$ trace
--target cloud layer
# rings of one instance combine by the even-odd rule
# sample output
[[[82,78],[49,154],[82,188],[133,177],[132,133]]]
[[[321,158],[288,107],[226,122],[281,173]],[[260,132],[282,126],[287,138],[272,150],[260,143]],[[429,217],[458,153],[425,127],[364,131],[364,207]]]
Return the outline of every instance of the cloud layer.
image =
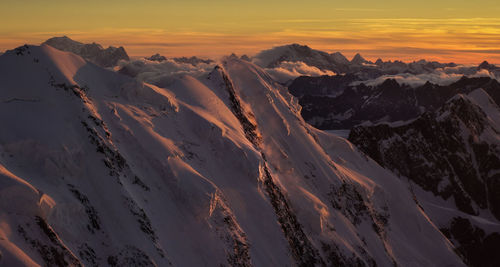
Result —
[[[335,75],[335,73],[331,71],[325,71],[321,70],[316,67],[308,65],[303,62],[297,61],[299,62],[293,62],[283,61],[278,67],[274,68],[270,68],[264,69],[277,81],[283,83],[296,78],[300,76],[314,76],[331,75]]]
[[[500,81],[500,74],[484,69],[479,70],[475,67],[459,66],[457,67],[440,69],[436,69],[434,72],[416,75],[407,73],[402,73],[394,75],[384,75],[374,79],[362,81],[357,81],[352,83],[353,86],[363,83],[368,86],[376,86],[383,83],[386,79],[394,79],[400,84],[406,84],[412,87],[417,87],[423,85],[427,82],[431,82],[431,83],[445,86],[453,83],[459,80],[462,76],[473,77],[489,77]]]
[[[200,77],[213,69],[216,63],[202,63],[194,64],[178,62],[170,59],[161,62],[146,60],[148,59],[138,59],[127,62],[121,62],[120,67],[120,72],[130,76],[135,77],[139,80],[145,82],[159,85],[162,84],[167,84],[176,77],[187,75],[195,77]]]

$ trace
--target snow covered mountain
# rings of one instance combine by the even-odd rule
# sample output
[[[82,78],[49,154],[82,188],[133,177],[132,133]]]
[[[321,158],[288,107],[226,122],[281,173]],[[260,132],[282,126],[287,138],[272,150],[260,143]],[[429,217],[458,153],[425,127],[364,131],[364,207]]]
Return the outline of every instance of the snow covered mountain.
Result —
[[[123,47],[118,47],[118,48],[111,46],[105,49],[99,44],[94,43],[90,44],[85,44],[75,41],[65,36],[62,37],[54,37],[47,40],[42,44],[49,45],[57,49],[74,53],[100,66],[105,67],[112,67],[117,65],[120,60],[124,60],[128,61],[129,57]]]
[[[372,126],[358,126],[353,128],[348,139],[383,166],[408,179],[415,187],[416,198],[433,222],[437,224],[443,233],[453,241],[471,266],[496,266],[500,261],[500,256],[495,252],[500,245],[500,198],[498,193],[500,189],[500,108],[484,89],[476,89],[467,95],[459,94],[448,101],[436,112],[427,112],[415,120],[398,126],[383,124]]]
[[[232,57],[228,58],[203,77],[182,76],[163,88],[143,83],[124,75],[90,64],[79,56],[44,45],[19,47],[0,56],[0,194],[0,265],[13,266],[253,266],[464,266],[453,246],[415,201],[406,183],[359,152],[345,139],[314,129],[301,118],[297,100],[257,65]]]
[[[285,62],[302,62],[310,66],[318,68],[322,70],[329,70],[338,73],[343,73],[348,71],[348,65],[349,61],[339,52],[332,54],[317,50],[312,49],[308,46],[295,44],[280,46],[274,48],[262,51],[253,57],[252,61],[259,66],[266,68],[274,68]]]

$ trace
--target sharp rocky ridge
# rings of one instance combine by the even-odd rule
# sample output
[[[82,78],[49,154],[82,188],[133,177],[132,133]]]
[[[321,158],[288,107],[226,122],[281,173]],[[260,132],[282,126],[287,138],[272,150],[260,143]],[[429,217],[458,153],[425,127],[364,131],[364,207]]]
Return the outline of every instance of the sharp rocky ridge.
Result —
[[[499,146],[500,120],[500,108],[485,90],[479,88],[467,94],[458,94],[449,100],[439,110],[426,112],[416,119],[401,125],[393,125],[384,123],[372,126],[355,126],[349,134],[349,140],[380,164],[408,180],[418,202],[445,235],[454,243],[469,265],[474,266],[495,266],[500,259],[495,251],[500,244],[500,199],[497,193],[500,189],[500,150]]]
[[[189,266],[212,265],[239,266],[464,266],[455,246],[440,231],[414,199],[405,182],[360,152],[349,141],[308,126],[300,115],[301,108],[286,88],[277,83],[261,68],[249,62],[232,57],[226,58],[209,74],[196,78],[189,76],[177,77],[169,86],[163,87],[147,84],[87,62],[78,55],[44,45],[19,47],[0,56],[0,119],[3,129],[0,133],[0,263],[5,265],[46,266]]]

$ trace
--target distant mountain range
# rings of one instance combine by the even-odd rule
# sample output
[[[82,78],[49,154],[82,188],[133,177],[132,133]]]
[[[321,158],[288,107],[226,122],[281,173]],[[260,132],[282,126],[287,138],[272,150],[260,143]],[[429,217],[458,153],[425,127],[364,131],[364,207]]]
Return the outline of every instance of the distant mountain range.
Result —
[[[100,66],[105,67],[112,67],[116,65],[120,60],[129,60],[129,57],[123,47],[118,47],[118,48],[111,46],[105,49],[101,45],[94,43],[89,44],[85,44],[75,41],[65,36],[62,37],[54,37],[47,40],[43,44],[49,45],[55,48],[60,50],[74,53]]]
[[[290,45],[280,46],[267,50],[262,51],[253,57],[253,62],[258,65],[265,68],[273,68],[278,66],[284,62],[302,62],[310,66],[316,67],[323,70],[329,70],[339,74],[347,74],[345,73],[355,74],[361,79],[365,80],[375,78],[387,74],[409,73],[414,74],[426,73],[434,70],[438,68],[453,67],[458,65],[454,63],[448,63],[430,62],[423,60],[410,63],[405,63],[401,61],[389,61],[385,62],[379,59],[374,63],[366,60],[358,53],[350,61],[343,55],[339,52],[329,53],[313,49],[304,45],[292,44]]]
[[[467,93],[474,89],[482,88],[494,99],[500,103],[500,84],[497,80],[487,77],[468,78],[464,76],[459,80],[447,86],[436,85],[429,82],[421,86],[415,87],[399,83],[393,79],[387,79],[381,84],[374,86],[367,86],[363,84],[352,86],[352,82],[358,77],[351,75],[343,76],[307,77],[297,78],[289,87],[290,92],[299,98],[299,102],[303,108],[301,113],[306,121],[321,129],[349,129],[356,125],[368,122],[388,122],[403,121],[413,119],[427,111],[432,111],[440,107],[449,99],[459,93]]]

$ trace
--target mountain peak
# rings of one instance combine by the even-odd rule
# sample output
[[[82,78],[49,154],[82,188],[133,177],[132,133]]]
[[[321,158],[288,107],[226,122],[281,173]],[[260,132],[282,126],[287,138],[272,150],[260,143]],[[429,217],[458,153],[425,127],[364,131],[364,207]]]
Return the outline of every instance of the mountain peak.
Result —
[[[90,44],[86,44],[73,40],[65,35],[61,37],[53,37],[49,39],[42,43],[43,44],[51,46],[59,50],[70,52],[81,56],[85,59],[103,67],[112,67],[116,65],[120,60],[129,60],[129,57],[123,47],[115,47],[111,46],[105,49],[101,45],[94,42]]]
[[[360,65],[364,63],[365,63],[369,62],[363,58],[358,52],[353,58],[351,61],[352,64]]]
[[[270,49],[261,51],[253,58],[253,62],[258,65],[265,68],[273,68],[278,66],[284,62],[302,62],[310,66],[316,67],[322,70],[328,70],[336,72],[346,72],[339,69],[346,66],[343,65],[344,57],[339,53],[333,55],[323,51],[313,49],[306,45],[302,45],[294,43],[286,45],[274,47]]]
[[[349,64],[349,60],[341,53],[340,52],[336,52],[331,54],[330,54],[334,60],[335,61],[342,64]]]
[[[489,63],[488,61],[483,61],[478,67],[479,70],[483,69],[490,70],[497,69],[497,66],[494,65]]]

